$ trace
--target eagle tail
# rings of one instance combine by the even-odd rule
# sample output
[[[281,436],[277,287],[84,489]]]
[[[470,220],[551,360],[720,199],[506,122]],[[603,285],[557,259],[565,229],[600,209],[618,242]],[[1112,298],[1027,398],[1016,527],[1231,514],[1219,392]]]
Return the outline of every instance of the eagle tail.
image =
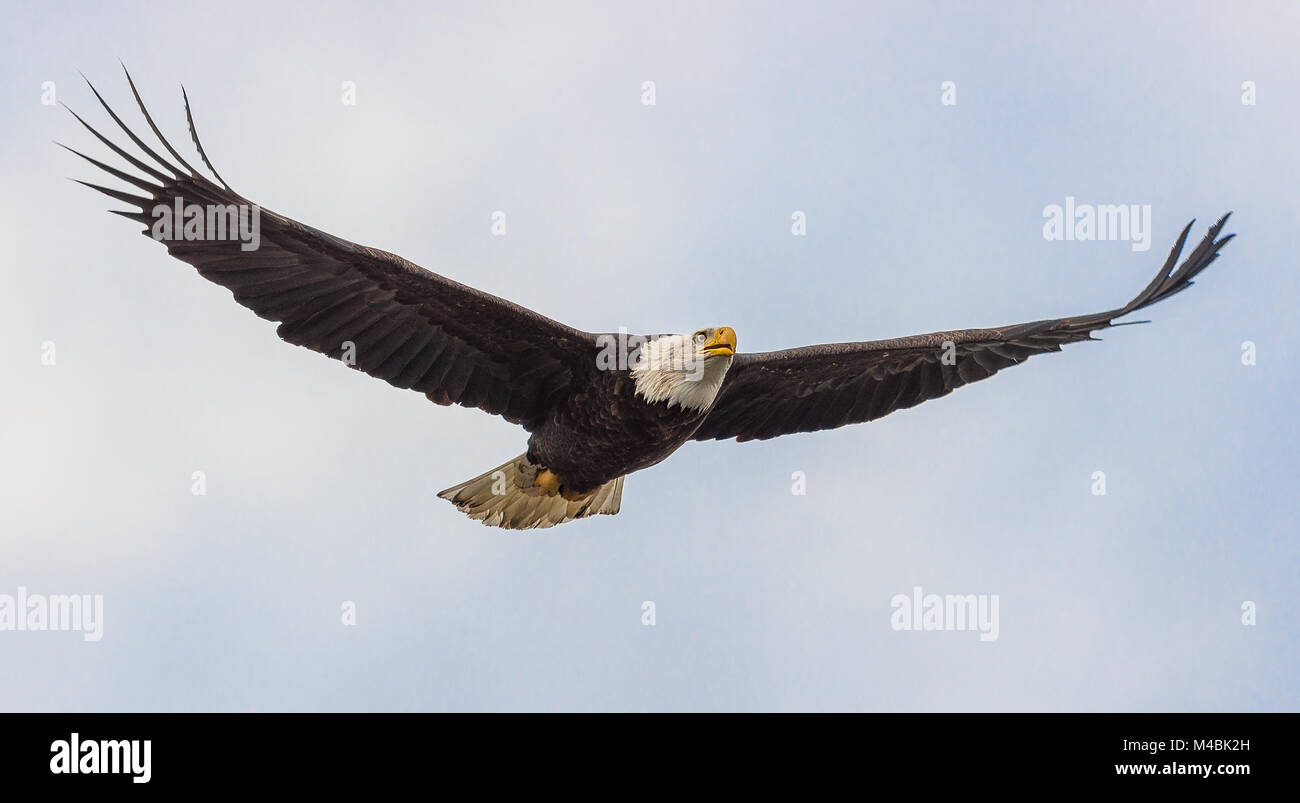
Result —
[[[513,529],[543,528],[598,514],[617,514],[620,508],[624,477],[619,477],[608,482],[593,492],[579,499],[571,500],[557,492],[548,492],[534,483],[543,467],[529,461],[525,453],[481,475],[440,492],[438,496],[449,501],[471,518],[481,521],[484,525]]]

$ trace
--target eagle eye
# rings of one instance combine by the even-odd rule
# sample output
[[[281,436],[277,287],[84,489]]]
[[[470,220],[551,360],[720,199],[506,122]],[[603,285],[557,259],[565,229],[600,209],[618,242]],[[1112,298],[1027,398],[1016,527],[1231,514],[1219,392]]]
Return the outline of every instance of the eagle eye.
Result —
[[[694,342],[697,344],[702,345],[707,342],[707,335],[702,331],[698,332],[694,335]]]

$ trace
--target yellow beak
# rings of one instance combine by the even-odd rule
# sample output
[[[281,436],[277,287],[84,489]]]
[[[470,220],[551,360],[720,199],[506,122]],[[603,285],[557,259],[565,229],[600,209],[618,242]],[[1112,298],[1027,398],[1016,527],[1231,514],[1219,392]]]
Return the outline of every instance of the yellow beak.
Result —
[[[725,326],[719,328],[708,342],[700,350],[707,355],[712,356],[719,355],[730,356],[735,354],[737,345],[737,338],[734,329]]]

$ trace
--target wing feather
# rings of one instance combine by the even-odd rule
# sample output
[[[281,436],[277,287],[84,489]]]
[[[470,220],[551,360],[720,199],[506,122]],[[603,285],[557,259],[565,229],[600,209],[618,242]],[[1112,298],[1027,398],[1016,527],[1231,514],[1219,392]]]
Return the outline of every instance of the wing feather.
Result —
[[[711,411],[693,437],[698,440],[735,438],[740,441],[771,438],[786,434],[824,430],[868,421],[946,394],[966,384],[984,379],[1003,369],[1020,364],[1033,355],[1057,351],[1065,344],[1094,339],[1092,333],[1119,324],[1116,319],[1164,300],[1186,289],[1218,256],[1220,249],[1236,235],[1219,236],[1229,216],[1225,214],[1209,231],[1183,263],[1174,269],[1194,221],[1183,229],[1159,273],[1126,306],[1104,312],[995,328],[941,332],[880,341],[819,345],[774,352],[736,355]]]
[[[437,403],[477,407],[533,429],[549,409],[595,368],[596,336],[553,321],[530,310],[435,274],[392,254],[352,243],[257,206],[261,247],[245,252],[236,237],[185,240],[179,231],[162,241],[171,255],[194,266],[203,277],[232,291],[235,300],[261,317],[280,323],[276,333],[284,340],[336,358],[354,357],[354,367],[393,385],[418,391]],[[73,116],[105,146],[144,176],[135,175],[69,148],[92,165],[146,193],[141,195],[85,182],[78,182],[142,211],[116,213],[152,228],[152,208],[194,203],[251,209],[256,206],[232,190],[213,167],[198,138],[188,100],[182,88],[187,125],[199,158],[221,185],[212,182],[191,166],[161,134],[128,73],[128,84],[147,125],[176,163],[167,160],[132,131],[93,85],[89,87],[110,117],[152,164],[126,150],[69,109]]]

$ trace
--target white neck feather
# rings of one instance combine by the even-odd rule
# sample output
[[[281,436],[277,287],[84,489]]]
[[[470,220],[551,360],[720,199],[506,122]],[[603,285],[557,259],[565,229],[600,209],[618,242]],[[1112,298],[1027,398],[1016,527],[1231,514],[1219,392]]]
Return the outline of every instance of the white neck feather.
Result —
[[[681,335],[669,335],[648,342],[641,348],[639,357],[631,369],[636,394],[650,403],[666,403],[670,408],[675,406],[699,412],[707,410],[715,399],[732,361],[732,356],[700,356],[686,337]]]

